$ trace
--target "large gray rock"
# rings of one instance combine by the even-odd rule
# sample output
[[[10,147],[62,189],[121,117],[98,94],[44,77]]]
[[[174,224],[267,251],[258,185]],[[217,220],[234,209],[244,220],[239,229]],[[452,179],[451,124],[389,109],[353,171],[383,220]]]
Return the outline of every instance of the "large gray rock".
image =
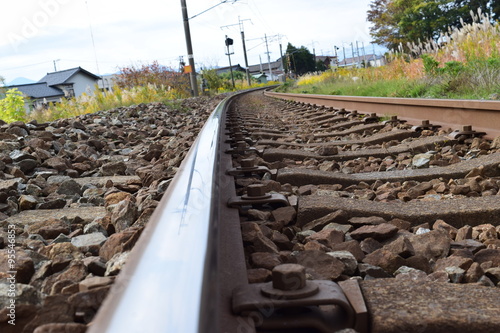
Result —
[[[107,239],[107,237],[100,232],[96,232],[94,233],[86,234],[74,237],[71,240],[71,244],[78,248],[93,246],[101,246]]]
[[[302,265],[306,268],[306,272],[311,275],[313,279],[318,279],[333,280],[338,278],[346,268],[343,262],[337,259],[332,256],[320,251],[303,251],[296,254],[297,263]]]
[[[111,218],[111,222],[114,226],[116,231],[120,232],[126,229],[132,225],[136,221],[138,211],[135,203],[130,200],[122,200],[117,204],[112,206],[113,208]]]
[[[106,267],[106,271],[104,275],[107,276],[117,275],[125,265],[128,258],[130,252],[128,251],[126,252],[118,253],[116,254],[107,262]]]
[[[334,251],[332,252],[327,252],[327,254],[341,261],[345,266],[343,273],[343,274],[350,275],[354,275],[357,269],[358,262],[354,255],[347,251]]]

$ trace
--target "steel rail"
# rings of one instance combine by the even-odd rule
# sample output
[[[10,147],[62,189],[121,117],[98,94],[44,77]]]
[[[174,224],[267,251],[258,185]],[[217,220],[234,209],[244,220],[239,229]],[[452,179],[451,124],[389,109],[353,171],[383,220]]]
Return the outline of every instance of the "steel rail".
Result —
[[[500,101],[478,100],[432,99],[365,97],[324,95],[279,93],[267,91],[265,95],[295,101],[339,108],[354,109],[362,113],[378,113],[378,115],[396,115],[412,124],[419,125],[422,119],[428,119],[431,123],[455,130],[462,130],[463,125],[472,125],[474,131],[486,132],[485,138],[492,139],[500,135]]]
[[[212,217],[214,194],[214,187],[216,183],[216,158],[220,143],[219,137],[223,113],[235,95],[222,101],[212,113],[184,160],[180,168],[129,257],[126,265],[118,277],[89,330],[94,333],[111,332],[208,332],[204,325],[214,319],[201,317],[210,314],[206,307],[214,307],[213,300],[209,299],[206,289],[212,287],[203,285],[207,282],[208,267],[213,259],[211,235],[213,234]]]

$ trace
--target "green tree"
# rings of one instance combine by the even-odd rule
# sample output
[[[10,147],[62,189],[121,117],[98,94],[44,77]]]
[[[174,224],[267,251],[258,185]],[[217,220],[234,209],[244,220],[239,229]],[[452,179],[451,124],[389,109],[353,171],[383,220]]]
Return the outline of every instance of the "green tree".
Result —
[[[317,60],[316,63],[316,71],[318,71],[322,72],[327,70],[328,69],[324,62],[320,60]]]
[[[288,43],[286,51],[288,58],[286,68],[292,71],[297,75],[302,75],[306,73],[315,71],[316,67],[316,63],[314,57],[306,47],[302,46],[299,48],[297,48],[290,43]]]
[[[224,81],[222,77],[218,75],[216,69],[209,69],[207,70],[203,70],[202,72],[202,76],[204,80],[205,80],[208,87],[207,88],[213,91],[216,91],[224,86]]]
[[[400,43],[406,47],[406,43],[433,40],[437,40],[442,32],[446,32],[451,27],[460,27],[461,22],[470,23],[474,20],[470,13],[477,13],[479,9],[493,20],[500,18],[500,0],[373,0],[367,13],[367,20],[372,23],[370,33],[375,43],[385,46],[390,49],[396,49]]]
[[[233,70],[233,76],[235,80],[244,80],[246,77],[246,73],[239,71]],[[226,80],[231,80],[231,74],[229,71],[221,74],[220,75],[221,77]]]
[[[435,39],[439,36],[439,32],[445,31],[447,28],[448,19],[438,1],[415,0],[411,1],[395,0],[396,5],[402,9],[402,13],[398,18],[399,20],[398,25],[400,29],[400,33],[404,36],[407,41],[426,41],[431,39]]]
[[[370,28],[370,35],[372,36],[374,43],[385,46],[390,49],[395,49],[398,45],[404,41],[398,25],[398,18],[401,14],[401,7],[396,6],[393,0],[373,0],[370,5],[370,9],[367,13],[367,20],[372,24]]]
[[[6,91],[6,97],[0,100],[0,119],[6,122],[20,121],[24,121],[26,116],[25,111],[25,104],[22,92],[21,92],[15,88]]]

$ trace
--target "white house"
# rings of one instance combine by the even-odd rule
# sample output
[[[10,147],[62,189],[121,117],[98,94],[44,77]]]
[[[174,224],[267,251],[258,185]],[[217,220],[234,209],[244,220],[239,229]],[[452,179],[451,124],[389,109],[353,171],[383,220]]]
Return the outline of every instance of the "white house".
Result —
[[[383,56],[372,54],[367,54],[363,55],[344,59],[339,61],[338,64],[339,67],[362,67],[366,66],[371,67],[378,67],[386,65],[385,57]]]
[[[107,91],[111,91],[115,85],[117,79],[119,75],[117,74],[105,74],[107,75],[102,75],[98,82],[98,86],[100,90],[104,92]]]
[[[28,113],[35,108],[43,107],[52,102],[59,102],[64,98],[78,97],[85,92],[92,94],[100,77],[85,70],[80,67],[49,73],[36,83],[9,86],[8,88],[16,88],[23,93],[27,100],[25,107]]]
[[[276,81],[281,80],[284,76],[284,72],[283,65],[281,59],[277,59],[279,60],[269,63],[262,63],[255,65],[249,65],[249,71],[250,75],[254,76],[265,72],[267,80],[272,81]],[[272,67],[269,69],[269,65]]]

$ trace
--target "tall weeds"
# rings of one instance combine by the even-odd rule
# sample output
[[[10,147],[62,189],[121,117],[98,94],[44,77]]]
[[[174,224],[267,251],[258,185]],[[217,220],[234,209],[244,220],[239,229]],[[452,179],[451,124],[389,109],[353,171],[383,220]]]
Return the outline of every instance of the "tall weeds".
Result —
[[[76,98],[68,99],[63,99],[61,102],[50,105],[47,109],[38,110],[33,112],[29,115],[29,120],[36,120],[40,122],[50,121],[55,119],[72,117],[76,116],[114,108],[122,106],[128,106],[143,103],[149,103],[153,101],[167,103],[175,99],[188,97],[184,90],[180,91],[162,86],[157,86],[153,84],[145,84],[147,85],[124,89],[114,85],[112,91],[106,92],[100,91],[96,85],[94,95],[84,94]]]
[[[390,52],[385,56],[389,62],[386,66],[373,68],[333,69],[326,74],[314,75],[309,75],[299,78],[295,91],[317,93],[356,95],[356,94],[381,93],[401,97],[467,98],[478,98],[482,99],[495,98],[500,95],[500,24],[491,22],[490,18],[480,12],[476,14],[472,13],[473,23],[464,25],[456,29],[451,29],[446,33],[441,35],[438,41],[434,41],[410,43],[406,46],[411,51],[407,54],[402,52],[402,45],[396,50]],[[387,89],[379,87],[385,85],[396,89],[391,92]],[[392,82],[398,82],[395,86]]]

